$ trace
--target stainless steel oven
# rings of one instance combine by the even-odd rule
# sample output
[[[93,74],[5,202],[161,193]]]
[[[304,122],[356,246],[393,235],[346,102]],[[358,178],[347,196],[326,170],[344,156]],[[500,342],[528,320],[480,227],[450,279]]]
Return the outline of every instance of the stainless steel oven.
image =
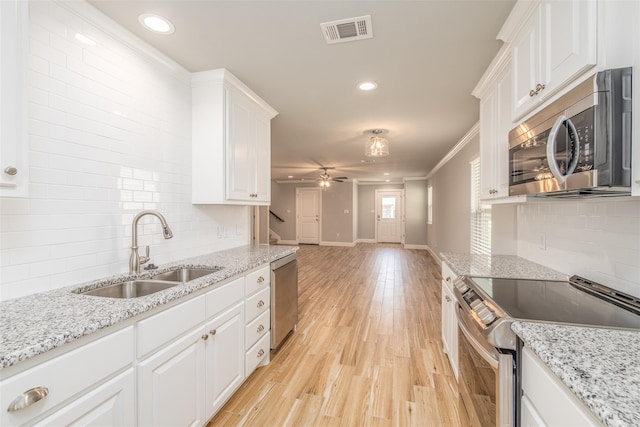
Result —
[[[511,328],[512,321],[546,322],[640,330],[640,299],[574,275],[569,281],[555,281],[462,276],[454,282],[454,293],[457,301],[459,369],[458,383],[460,399],[472,426],[491,427],[519,426],[520,374],[518,364],[520,343]]]
[[[514,389],[515,375],[515,360],[512,352],[504,352],[488,344],[487,340],[468,322],[473,322],[471,313],[464,306],[458,305],[458,352],[459,374],[458,385],[461,403],[472,426],[498,426],[509,427],[514,426],[514,411],[516,406]]]
[[[509,133],[509,169],[510,175],[509,194],[566,197],[617,195],[629,195],[631,182],[631,151],[632,109],[631,67],[603,71],[579,85],[538,113],[520,124]]]

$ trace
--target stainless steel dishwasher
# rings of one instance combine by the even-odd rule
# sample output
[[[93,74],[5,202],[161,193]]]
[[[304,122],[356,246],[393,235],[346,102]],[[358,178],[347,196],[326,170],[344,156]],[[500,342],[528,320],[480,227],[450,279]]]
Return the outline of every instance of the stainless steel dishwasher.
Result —
[[[295,331],[298,319],[298,277],[297,254],[294,253],[271,263],[271,350],[277,350],[283,341],[291,331]]]

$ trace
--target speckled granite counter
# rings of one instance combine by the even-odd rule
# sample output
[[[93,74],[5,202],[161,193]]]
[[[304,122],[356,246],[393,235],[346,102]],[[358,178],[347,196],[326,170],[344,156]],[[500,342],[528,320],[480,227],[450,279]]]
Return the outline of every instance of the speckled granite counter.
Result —
[[[511,327],[576,396],[583,401],[606,426],[640,426],[640,332],[522,322],[514,322]]]
[[[567,275],[561,273],[533,262],[517,256],[502,255],[492,256],[465,254],[444,252],[440,254],[441,260],[445,262],[457,275],[468,275],[489,277],[512,278],[521,278],[545,280],[567,280]]]
[[[125,274],[67,287],[48,292],[36,294],[0,303],[0,369],[7,368],[19,362],[43,353],[97,331],[150,310],[161,305],[181,298],[198,290],[215,284],[256,267],[296,252],[298,248],[293,246],[245,246],[186,259],[160,266],[153,274],[160,273],[176,267],[207,267],[220,266],[224,268],[210,275],[143,297],[131,299],[102,298],[75,294],[73,290],[83,291],[97,288],[122,281],[149,277],[150,273],[146,272],[137,277],[129,274]]]

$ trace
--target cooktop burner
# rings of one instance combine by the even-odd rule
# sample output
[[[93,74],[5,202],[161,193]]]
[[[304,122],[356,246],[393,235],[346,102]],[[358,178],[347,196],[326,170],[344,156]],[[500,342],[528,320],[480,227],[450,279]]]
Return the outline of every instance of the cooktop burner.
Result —
[[[515,319],[556,322],[618,328],[640,329],[640,308],[638,299],[579,277],[573,276],[571,282],[477,277],[468,277],[482,295],[480,299],[489,301],[504,311],[507,316]]]

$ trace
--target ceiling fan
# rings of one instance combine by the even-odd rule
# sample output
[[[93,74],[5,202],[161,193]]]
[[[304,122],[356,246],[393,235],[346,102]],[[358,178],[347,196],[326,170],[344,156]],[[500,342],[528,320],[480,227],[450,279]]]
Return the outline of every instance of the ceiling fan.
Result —
[[[317,179],[320,181],[330,182],[328,181],[335,182],[345,182],[343,181],[349,178],[345,176],[341,177],[333,177],[326,172],[331,169],[334,169],[334,167],[322,167],[318,169],[322,171],[319,178]]]

